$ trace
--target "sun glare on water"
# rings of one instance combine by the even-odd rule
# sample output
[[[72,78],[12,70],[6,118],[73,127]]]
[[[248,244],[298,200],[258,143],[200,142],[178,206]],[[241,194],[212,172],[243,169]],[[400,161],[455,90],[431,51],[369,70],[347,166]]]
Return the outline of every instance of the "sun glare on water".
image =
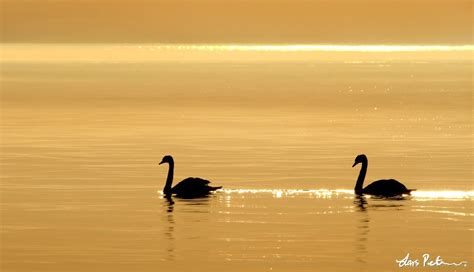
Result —
[[[161,61],[295,61],[313,61],[396,60],[411,60],[415,59],[434,60],[470,60],[474,51],[474,45],[306,45],[302,44],[282,45],[220,44],[78,44],[20,44],[10,43],[8,44],[0,44],[0,60],[6,62],[29,62],[33,61],[50,62],[66,61],[83,62],[138,62]]]
[[[263,51],[286,52],[315,52],[319,51],[336,52],[415,52],[438,51],[470,51],[474,50],[474,45],[392,45],[307,45],[303,44],[287,45],[234,45],[230,44],[202,45],[184,44],[182,45],[143,45],[142,48],[153,47],[160,49],[166,49],[211,51]]]
[[[337,197],[350,198],[354,197],[354,191],[346,189],[338,189],[334,190],[326,189],[313,189],[309,190],[295,189],[223,189],[219,191],[227,195],[240,194],[270,194],[275,198],[299,196],[305,196],[317,198],[333,198]],[[413,191],[409,197],[410,199],[423,201],[424,200],[474,200],[474,191],[449,191]],[[369,195],[365,198],[372,198]]]

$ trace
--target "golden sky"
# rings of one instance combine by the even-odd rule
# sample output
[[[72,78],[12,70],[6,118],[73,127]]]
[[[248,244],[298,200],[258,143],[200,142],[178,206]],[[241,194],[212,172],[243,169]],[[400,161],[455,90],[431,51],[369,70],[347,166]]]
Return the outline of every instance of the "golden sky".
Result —
[[[2,7],[2,42],[31,42],[104,43],[112,42],[149,43],[249,43],[260,44],[277,43],[292,44],[296,43],[315,44],[472,44],[472,27],[473,23],[472,4],[471,0],[315,0],[311,1],[293,0],[166,0],[10,0],[0,0]]]

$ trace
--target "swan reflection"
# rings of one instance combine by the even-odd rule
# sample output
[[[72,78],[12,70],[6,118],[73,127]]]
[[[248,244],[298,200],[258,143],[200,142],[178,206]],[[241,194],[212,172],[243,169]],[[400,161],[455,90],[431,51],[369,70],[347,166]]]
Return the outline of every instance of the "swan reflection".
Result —
[[[174,202],[171,196],[165,196],[167,197],[163,197],[164,203],[163,201],[163,206],[166,210],[166,213],[164,213],[165,221],[165,229],[164,233],[167,243],[166,253],[166,257],[165,259],[169,261],[173,261],[175,257],[174,250],[175,252],[175,247],[174,243],[175,238],[174,236],[175,226],[175,222],[173,213],[174,209]]]
[[[355,249],[355,253],[356,251],[355,258],[356,262],[363,266],[367,263],[367,258],[368,252],[367,248],[368,238],[370,230],[369,223],[370,225],[370,219],[369,214],[367,211],[367,207],[368,203],[366,197],[362,195],[355,195],[353,202],[356,208],[359,213],[357,213],[358,218],[356,226],[356,238],[354,243]]]
[[[353,203],[355,204],[359,211],[366,211],[366,207],[368,203],[365,196],[361,195],[355,195]]]

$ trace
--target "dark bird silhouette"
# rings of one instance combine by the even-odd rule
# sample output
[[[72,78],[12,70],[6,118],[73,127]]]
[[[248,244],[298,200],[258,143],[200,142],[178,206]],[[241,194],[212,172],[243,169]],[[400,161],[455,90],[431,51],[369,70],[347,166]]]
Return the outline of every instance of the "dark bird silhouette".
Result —
[[[183,180],[173,187],[172,186],[174,170],[174,161],[171,155],[165,155],[160,163],[160,164],[167,163],[169,164],[169,169],[168,174],[163,192],[168,198],[172,195],[176,195],[177,197],[188,198],[204,197],[210,194],[210,192],[220,189],[223,186],[215,187],[209,186],[210,181],[199,178],[189,177]]]
[[[354,163],[352,167],[356,166],[357,164],[362,163],[362,166],[357,180],[356,185],[354,190],[357,195],[364,195],[362,194],[381,196],[389,197],[402,195],[405,194],[409,194],[414,189],[408,189],[401,183],[396,180],[392,179],[377,180],[367,186],[368,187],[363,188],[363,185],[367,170],[368,166],[368,160],[365,154],[361,154],[356,157]]]

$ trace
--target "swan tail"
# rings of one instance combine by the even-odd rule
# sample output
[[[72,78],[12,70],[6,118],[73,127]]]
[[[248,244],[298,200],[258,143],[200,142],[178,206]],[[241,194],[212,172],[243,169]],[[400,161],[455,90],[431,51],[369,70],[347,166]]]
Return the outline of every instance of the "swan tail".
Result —
[[[212,186],[208,186],[210,192],[211,191],[215,191],[222,188],[222,186],[218,186],[214,187]]]
[[[407,194],[409,194],[413,191],[416,191],[418,189],[407,189]]]

